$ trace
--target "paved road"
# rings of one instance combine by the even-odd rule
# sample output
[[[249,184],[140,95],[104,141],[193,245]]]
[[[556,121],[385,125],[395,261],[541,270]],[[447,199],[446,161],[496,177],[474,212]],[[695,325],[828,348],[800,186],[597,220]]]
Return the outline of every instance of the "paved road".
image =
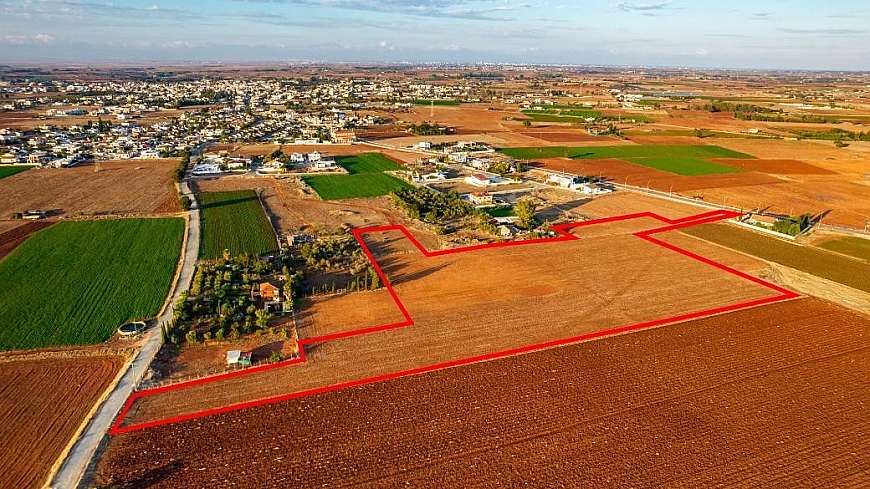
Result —
[[[151,328],[145,335],[144,344],[117,385],[96,413],[67,456],[53,480],[50,487],[60,489],[68,489],[78,487],[92,459],[121,408],[146,373],[150,364],[162,345],[161,325],[172,320],[173,306],[182,292],[188,290],[195,270],[200,240],[199,210],[194,197],[185,179],[180,185],[182,193],[191,199],[192,205],[187,222],[187,238],[182,257],[181,271],[169,305],[157,321],[157,326]]]

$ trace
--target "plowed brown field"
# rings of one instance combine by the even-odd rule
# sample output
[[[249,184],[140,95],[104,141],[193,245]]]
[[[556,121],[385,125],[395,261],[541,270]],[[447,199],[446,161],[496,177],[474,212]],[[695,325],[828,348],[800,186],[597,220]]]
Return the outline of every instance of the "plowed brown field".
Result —
[[[177,166],[177,160],[134,160],[130,161],[100,162],[96,172],[95,165],[89,164],[71,168],[31,170],[3,179],[3,189],[0,193],[0,218],[8,218],[14,213],[30,209],[52,210],[52,215],[103,214],[145,214],[178,212],[180,209],[172,173]]]
[[[818,300],[800,299],[631,334],[288,401],[113,437],[98,467],[98,483],[127,487],[430,487],[434,488],[515,487],[866,487],[870,482],[870,422],[865,409],[870,400],[870,320]]]
[[[26,222],[5,232],[0,233],[0,260],[13,251],[13,249],[26,240],[32,234],[53,224],[53,221],[36,221],[34,222]]]
[[[0,363],[0,454],[0,488],[23,488],[43,486],[51,468],[66,446],[93,405],[115,376],[123,363],[123,357],[86,357],[80,358],[11,361]]]
[[[609,235],[584,234],[581,240],[534,244],[423,257],[399,231],[375,232],[364,237],[415,323],[411,326],[308,345],[306,362],[154,394],[136,400],[124,426],[145,423],[240,403],[414,369],[572,337],[606,329],[686,314],[778,295],[774,291],[626,233],[620,225]],[[365,324],[347,324],[347,314],[331,315],[300,337],[372,326],[369,316],[358,318]],[[353,302],[320,305],[332,309],[368,308],[362,295]],[[647,218],[636,219],[632,231],[659,227],[661,222]],[[394,312],[384,316],[381,325],[402,319]],[[378,294],[368,294],[381,311]]]

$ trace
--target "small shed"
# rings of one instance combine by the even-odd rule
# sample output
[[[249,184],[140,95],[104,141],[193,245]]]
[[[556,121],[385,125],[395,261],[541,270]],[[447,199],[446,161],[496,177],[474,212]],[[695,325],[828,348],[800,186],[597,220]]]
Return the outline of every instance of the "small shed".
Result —
[[[252,352],[248,351],[235,350],[231,350],[226,352],[226,364],[229,366],[235,365],[246,366],[250,366],[251,364]]]

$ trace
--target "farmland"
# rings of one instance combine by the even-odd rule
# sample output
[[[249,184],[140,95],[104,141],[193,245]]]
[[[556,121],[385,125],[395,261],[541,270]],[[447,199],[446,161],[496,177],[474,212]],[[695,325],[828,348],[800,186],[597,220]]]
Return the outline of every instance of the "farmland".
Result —
[[[831,239],[819,244],[820,247],[829,250],[855,257],[866,261],[870,261],[870,239],[854,237],[846,237],[837,239]]]
[[[0,168],[0,179],[14,175],[34,167],[30,166],[8,166],[2,165]]]
[[[857,487],[866,482],[867,446],[866,390],[858,388],[870,374],[868,319],[815,299],[800,299],[601,340],[332,392],[150,429],[112,438],[97,471],[99,484],[186,488],[220,485],[244,485],[260,487],[491,487],[496,480],[505,487],[562,485],[566,487],[773,486]]]
[[[502,148],[501,152],[514,158],[530,160],[542,158],[605,159],[620,159],[636,164],[680,175],[699,175],[729,173],[741,171],[740,169],[710,161],[714,158],[753,158],[748,155],[716,146],[696,145],[625,145],[621,146],[572,147],[558,146],[544,147]]]
[[[759,300],[772,300],[777,292],[628,234],[662,224],[650,217],[578,228],[584,239],[423,257],[399,231],[375,232],[365,238],[414,322],[412,326],[371,334],[358,335],[317,345],[311,359],[301,364],[156,394],[136,400],[128,425],[137,424],[232,404],[414,369],[593,333],[598,331]],[[318,333],[352,331],[372,324],[354,324],[344,321],[338,325],[313,326]],[[349,308],[340,298],[320,305],[341,310]],[[381,322],[393,324],[402,317],[385,316]],[[316,321],[323,311],[305,311]],[[491,276],[499,276],[503,279],[493,283]],[[354,308],[367,308],[357,301]],[[546,316],[546,323],[534,320]],[[574,300],[582,294],[584,301]]]
[[[348,174],[307,176],[302,179],[324,200],[331,200],[366,197],[373,197],[385,195],[396,190],[410,187],[406,182],[383,172],[388,171],[401,170],[400,166],[390,159],[378,153],[363,153],[356,155],[335,158],[337,162],[348,171]]]
[[[176,218],[62,222],[34,234],[0,262],[0,283],[5,284],[0,296],[0,350],[37,348],[61,345],[82,345],[106,341],[125,320],[152,317],[163,303],[173,278],[184,232],[184,221]]]
[[[683,232],[760,258],[774,262],[870,293],[870,264],[863,263],[822,250],[807,246],[800,246],[754,232],[720,224],[715,224],[707,226],[687,228]]]
[[[51,211],[52,216],[103,215],[136,215],[167,214],[178,212],[180,208],[172,174],[178,164],[178,160],[107,161],[96,164],[85,164],[71,168],[53,169],[35,169],[4,178],[0,195],[0,219],[8,219],[14,213],[29,209],[41,209]]]
[[[72,437],[92,406],[121,368],[125,358],[118,356],[4,361],[0,365],[0,441],[4,448],[0,453],[0,487],[13,488],[42,487],[54,462]]]
[[[379,173],[389,171],[401,170],[403,168],[392,160],[379,153],[362,153],[357,155],[336,157],[336,162],[347,170],[350,175],[366,173]]]
[[[0,261],[16,247],[22,243],[32,234],[53,224],[53,222],[43,220],[24,223],[16,226],[9,230],[4,232],[0,232]]]
[[[202,241],[199,254],[201,259],[215,259],[223,257],[225,250],[229,250],[230,256],[237,256],[242,254],[261,255],[277,250],[277,244],[272,226],[261,205],[256,192],[252,190],[242,190],[223,192],[206,192],[198,194],[198,200],[201,209]]]

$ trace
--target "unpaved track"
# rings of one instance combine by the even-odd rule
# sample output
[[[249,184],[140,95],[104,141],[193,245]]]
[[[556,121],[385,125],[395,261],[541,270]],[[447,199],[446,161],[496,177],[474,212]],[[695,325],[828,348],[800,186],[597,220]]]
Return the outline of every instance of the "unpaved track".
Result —
[[[185,180],[181,184],[181,192],[192,200],[193,205],[188,214],[186,238],[182,257],[181,268],[170,300],[167,306],[156,322],[157,326],[151,328],[146,334],[143,345],[122,377],[77,440],[52,481],[51,487],[62,489],[77,487],[81,481],[98,448],[106,439],[106,433],[123,405],[143,377],[162,345],[161,325],[172,320],[173,306],[183,291],[187,291],[193,276],[198,253],[200,238],[200,227],[199,212],[195,198]]]

